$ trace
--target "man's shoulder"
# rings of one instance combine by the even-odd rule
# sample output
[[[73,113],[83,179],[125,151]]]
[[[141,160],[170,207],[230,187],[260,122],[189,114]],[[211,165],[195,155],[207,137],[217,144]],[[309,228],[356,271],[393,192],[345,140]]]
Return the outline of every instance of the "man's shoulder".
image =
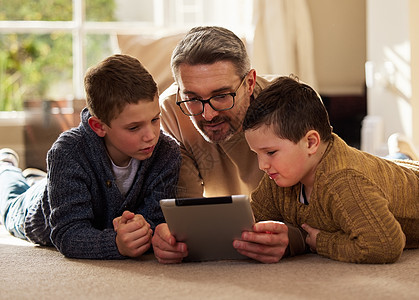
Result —
[[[159,97],[159,101],[160,105],[161,105],[166,102],[170,99],[175,98],[178,90],[178,85],[175,83],[174,83],[171,85],[165,90],[161,93]]]

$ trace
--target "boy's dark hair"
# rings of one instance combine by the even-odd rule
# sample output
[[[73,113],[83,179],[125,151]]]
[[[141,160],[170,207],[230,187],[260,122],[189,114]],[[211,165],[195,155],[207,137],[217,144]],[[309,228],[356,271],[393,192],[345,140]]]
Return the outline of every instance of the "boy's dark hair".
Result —
[[[297,78],[283,76],[276,79],[271,85],[266,88],[251,102],[244,119],[243,124],[243,130],[256,129],[263,125],[271,126],[277,136],[281,138],[290,140],[295,143],[299,142],[309,130],[316,130],[323,141],[330,141],[332,134],[332,130],[327,111],[319,95],[309,86],[299,82]]]
[[[184,63],[189,65],[212,64],[221,61],[230,61],[236,68],[237,75],[242,78],[249,72],[251,64],[244,44],[241,39],[236,36],[233,32],[225,28],[216,26],[201,26],[192,28],[178,44],[172,53],[171,62],[171,66],[174,78],[177,79],[179,65]]]
[[[157,86],[154,80],[150,74],[137,59],[131,56],[127,55],[116,54],[108,57],[98,64],[87,71],[84,81],[86,93],[87,106],[91,114],[96,117],[109,126],[111,121],[119,115],[127,104],[135,104],[142,100],[153,101],[157,93]]]

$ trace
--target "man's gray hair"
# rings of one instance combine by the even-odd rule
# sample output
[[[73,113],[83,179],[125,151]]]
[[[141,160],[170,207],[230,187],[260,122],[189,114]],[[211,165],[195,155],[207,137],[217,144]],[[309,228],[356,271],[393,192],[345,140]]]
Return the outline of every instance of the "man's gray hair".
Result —
[[[242,78],[249,72],[251,65],[245,46],[242,40],[231,31],[225,28],[214,26],[207,26],[203,27],[193,27],[178,44],[172,53],[171,62],[172,73],[177,82],[178,69],[181,64],[195,65],[204,64],[212,64],[221,61],[228,61],[232,62],[236,69],[237,74]]]

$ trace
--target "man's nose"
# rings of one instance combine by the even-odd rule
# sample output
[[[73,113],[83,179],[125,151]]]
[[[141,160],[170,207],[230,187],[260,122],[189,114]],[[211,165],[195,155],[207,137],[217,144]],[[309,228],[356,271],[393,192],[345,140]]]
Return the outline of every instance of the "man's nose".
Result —
[[[202,111],[202,116],[206,121],[210,121],[216,116],[220,113],[219,112],[213,109],[209,104],[210,103],[205,103],[204,106],[203,113]]]

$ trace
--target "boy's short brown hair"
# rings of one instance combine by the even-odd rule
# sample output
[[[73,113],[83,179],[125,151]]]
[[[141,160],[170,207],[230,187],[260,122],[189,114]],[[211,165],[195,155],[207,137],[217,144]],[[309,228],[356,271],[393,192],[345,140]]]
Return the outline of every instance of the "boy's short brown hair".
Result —
[[[243,130],[256,129],[262,125],[266,125],[271,126],[277,136],[281,138],[290,140],[297,144],[306,134],[310,130],[316,130],[323,141],[330,141],[332,134],[332,130],[327,111],[319,95],[311,87],[306,84],[299,82],[298,78],[284,76],[278,78],[269,86],[262,91],[255,100],[251,101],[243,122]]]
[[[109,126],[112,120],[116,118],[122,111],[127,104],[137,103],[141,100],[153,101],[157,93],[157,86],[151,75],[137,59],[131,56],[127,55],[116,54],[108,57],[95,66],[90,68],[87,72],[84,80],[87,106],[91,114],[96,117]]]

